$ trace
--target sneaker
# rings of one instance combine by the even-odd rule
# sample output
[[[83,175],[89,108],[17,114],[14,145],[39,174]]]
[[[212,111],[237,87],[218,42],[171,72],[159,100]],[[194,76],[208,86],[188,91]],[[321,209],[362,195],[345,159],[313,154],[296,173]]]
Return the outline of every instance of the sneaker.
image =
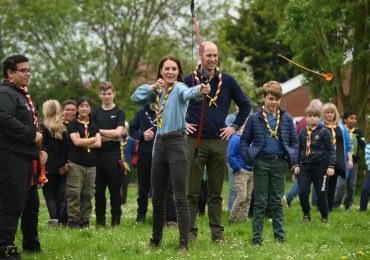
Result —
[[[311,222],[311,218],[309,214],[308,215],[304,215],[303,218],[302,223],[307,223]]]
[[[161,242],[161,240],[153,239],[151,237],[149,245],[151,248],[158,248],[160,246]]]
[[[328,224],[328,218],[327,217],[323,217],[321,220],[321,223]]]
[[[51,219],[46,223],[48,223],[48,227],[53,228],[58,228],[59,226],[59,220],[57,219]]]
[[[282,204],[284,207],[285,208],[290,208],[290,202],[285,195],[284,195],[282,199]]]

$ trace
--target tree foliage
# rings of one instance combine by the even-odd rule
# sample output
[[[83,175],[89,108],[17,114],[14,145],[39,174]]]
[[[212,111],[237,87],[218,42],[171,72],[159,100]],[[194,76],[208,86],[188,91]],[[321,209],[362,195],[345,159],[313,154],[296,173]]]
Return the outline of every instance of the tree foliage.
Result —
[[[370,42],[370,16],[369,11],[370,1],[366,0],[352,1],[343,1],[329,0],[325,1],[313,0],[302,1],[298,0],[291,0],[287,6],[286,13],[286,18],[280,30],[280,37],[291,47],[295,54],[294,59],[303,64],[318,71],[331,72],[335,75],[333,81],[328,82],[314,74],[304,73],[314,97],[319,97],[324,101],[342,101],[345,110],[351,108],[358,112],[360,126],[365,124],[365,117],[368,112],[367,105],[369,101],[370,81],[370,54],[369,50]],[[349,74],[350,80],[350,93],[345,93],[342,86],[345,79]]]
[[[282,82],[287,80],[293,76],[293,69],[287,65],[285,61],[278,57],[278,54],[287,55],[291,55],[290,49],[285,45],[277,37],[279,26],[282,22],[284,17],[284,8],[287,2],[286,0],[274,0],[270,1],[256,0],[242,0],[238,10],[238,16],[228,15],[220,22],[220,35],[221,39],[224,43],[223,48],[229,52],[233,53],[238,61],[242,61],[247,58],[253,69],[253,73],[256,86],[262,86],[266,81],[275,80]]]

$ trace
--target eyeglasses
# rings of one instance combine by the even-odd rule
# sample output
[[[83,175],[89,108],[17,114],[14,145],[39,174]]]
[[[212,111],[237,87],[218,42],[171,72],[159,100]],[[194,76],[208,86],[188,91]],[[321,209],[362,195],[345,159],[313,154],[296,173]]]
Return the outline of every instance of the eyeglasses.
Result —
[[[22,72],[22,73],[26,74],[27,73],[31,73],[31,69],[25,68],[21,69],[17,69],[16,71]]]

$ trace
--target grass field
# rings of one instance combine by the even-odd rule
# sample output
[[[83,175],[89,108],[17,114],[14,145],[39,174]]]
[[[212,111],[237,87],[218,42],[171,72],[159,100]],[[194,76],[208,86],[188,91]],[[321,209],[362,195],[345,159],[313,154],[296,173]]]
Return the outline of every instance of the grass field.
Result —
[[[22,253],[23,259],[78,259],[82,260],[89,259],[370,259],[370,212],[360,213],[355,205],[349,212],[341,208],[333,211],[329,217],[329,225],[320,223],[320,213],[316,210],[312,210],[312,223],[306,224],[301,224],[302,216],[298,200],[294,200],[291,208],[285,210],[286,243],[282,244],[275,243],[273,239],[272,226],[268,221],[265,222],[264,235],[264,245],[257,247],[250,246],[252,234],[252,226],[250,220],[242,224],[227,224],[226,200],[224,200],[224,207],[223,219],[226,242],[221,244],[216,244],[211,242],[207,216],[198,218],[199,232],[197,241],[189,246],[188,253],[178,253],[178,230],[173,228],[165,228],[162,246],[158,249],[152,249],[148,246],[151,235],[151,217],[147,218],[147,224],[135,225],[136,209],[136,185],[129,187],[128,203],[123,207],[121,226],[113,229],[109,227],[102,229],[95,229],[95,216],[93,212],[91,227],[85,230],[73,230],[66,228],[52,229],[47,226],[48,215],[44,199],[40,193],[41,206],[40,211],[39,234],[43,252],[36,255]],[[16,244],[21,247],[21,235],[19,230],[17,236]],[[227,182],[224,183],[224,199],[226,198]],[[357,196],[354,203],[358,205],[359,200]],[[108,213],[107,219],[111,219]],[[148,215],[151,216],[151,209]]]

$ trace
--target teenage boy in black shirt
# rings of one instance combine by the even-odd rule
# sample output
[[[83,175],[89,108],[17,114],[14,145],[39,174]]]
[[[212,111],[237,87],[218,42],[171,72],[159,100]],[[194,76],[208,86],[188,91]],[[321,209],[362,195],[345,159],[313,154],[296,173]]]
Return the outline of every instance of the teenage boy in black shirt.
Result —
[[[116,94],[113,84],[109,80],[100,85],[99,97],[102,99],[102,106],[93,111],[92,119],[96,126],[100,131],[102,142],[101,148],[97,154],[96,195],[95,193],[96,207],[96,224],[99,226],[106,226],[106,199],[105,194],[107,185],[110,193],[111,215],[112,216],[111,223],[112,226],[116,226],[120,224],[121,210],[121,198],[120,194],[121,178],[123,171],[120,167],[118,162],[120,159],[120,136],[122,135],[125,124],[125,112],[114,105],[113,101]]]

